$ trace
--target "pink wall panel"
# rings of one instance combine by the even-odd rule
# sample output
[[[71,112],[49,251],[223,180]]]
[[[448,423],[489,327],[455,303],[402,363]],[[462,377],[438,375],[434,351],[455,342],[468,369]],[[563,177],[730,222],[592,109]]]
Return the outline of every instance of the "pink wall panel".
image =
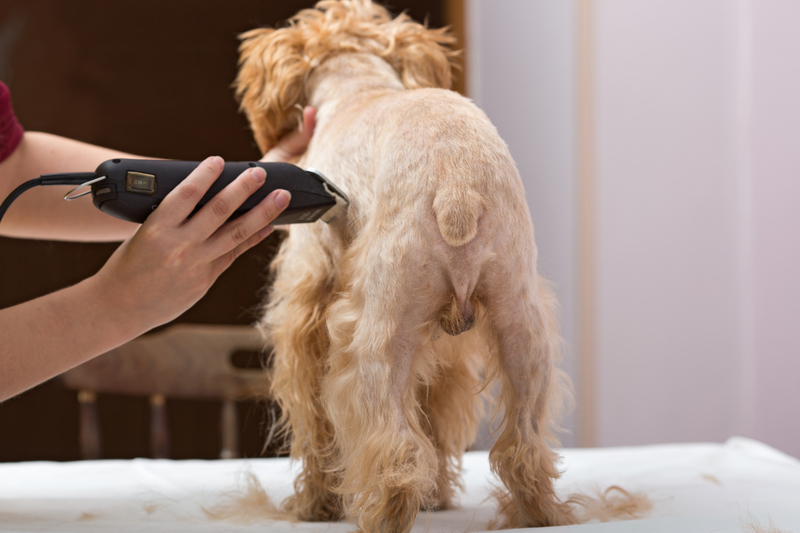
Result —
[[[800,458],[800,33],[800,3],[792,0],[761,0],[752,3],[753,28],[752,189],[752,227],[754,331],[754,387],[753,436],[790,454]]]

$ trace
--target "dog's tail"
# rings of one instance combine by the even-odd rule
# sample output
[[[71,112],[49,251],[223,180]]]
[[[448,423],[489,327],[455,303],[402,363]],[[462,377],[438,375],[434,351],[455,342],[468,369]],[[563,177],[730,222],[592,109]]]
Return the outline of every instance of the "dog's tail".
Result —
[[[461,246],[471,241],[477,233],[478,221],[483,213],[483,204],[479,195],[467,187],[443,187],[437,191],[433,203],[433,209],[441,235],[448,244],[455,247]]]

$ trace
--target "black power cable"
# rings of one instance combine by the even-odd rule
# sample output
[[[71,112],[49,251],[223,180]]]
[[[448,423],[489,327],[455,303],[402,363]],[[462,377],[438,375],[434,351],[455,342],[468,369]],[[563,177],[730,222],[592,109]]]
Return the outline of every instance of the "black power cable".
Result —
[[[13,201],[26,191],[34,187],[39,186],[70,185],[79,185],[97,177],[94,172],[81,172],[77,173],[46,174],[34,179],[25,182],[16,188],[0,205],[0,222]]]

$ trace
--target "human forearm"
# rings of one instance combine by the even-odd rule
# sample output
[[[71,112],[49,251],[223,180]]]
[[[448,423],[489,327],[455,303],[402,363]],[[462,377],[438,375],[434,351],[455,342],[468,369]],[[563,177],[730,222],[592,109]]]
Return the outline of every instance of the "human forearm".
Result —
[[[137,316],[121,316],[124,312],[104,297],[94,278],[90,278],[78,284],[40,298],[9,308],[0,310],[0,366],[0,401],[3,401],[115,347],[141,334],[146,326]]]
[[[0,235],[16,237],[84,241],[121,241],[131,235],[138,225],[109,217],[95,208],[89,197],[71,202],[65,202],[62,197],[69,190],[68,186],[34,188],[20,196],[9,209],[0,226]],[[20,144],[11,156],[0,164],[0,200],[4,199],[12,190],[22,183],[48,173],[93,171],[102,161],[119,157],[138,157],[121,152],[49,134],[36,132],[26,132]]]

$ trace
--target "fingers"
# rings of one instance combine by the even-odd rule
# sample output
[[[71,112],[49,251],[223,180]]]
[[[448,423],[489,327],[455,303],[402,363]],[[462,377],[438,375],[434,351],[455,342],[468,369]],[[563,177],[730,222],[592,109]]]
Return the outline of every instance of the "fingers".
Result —
[[[284,190],[275,190],[246,214],[234,220],[227,223],[216,232],[208,241],[215,256],[221,257],[241,248],[242,244],[246,246],[239,252],[234,254],[234,258],[263,238],[271,231],[271,223],[289,204],[291,197],[290,193]],[[257,235],[261,237],[250,245],[246,244]]]
[[[303,124],[302,128],[287,135],[274,147],[265,154],[260,161],[267,162],[289,162],[301,156],[305,151],[313,135],[316,124],[316,108],[308,106],[303,109]]]
[[[314,133],[316,125],[316,118],[317,108],[310,106],[306,106],[303,110],[303,123],[301,131],[305,139],[305,143],[302,149],[304,150]]]
[[[193,211],[203,196],[220,175],[224,166],[224,162],[222,158],[215,156],[202,161],[195,170],[164,198],[159,207],[153,213],[150,218],[178,224],[185,220]]]
[[[242,204],[252,194],[265,183],[266,173],[261,167],[253,167],[246,170],[230,183],[195,214],[190,222],[193,229],[202,239],[206,239],[215,233]]]

